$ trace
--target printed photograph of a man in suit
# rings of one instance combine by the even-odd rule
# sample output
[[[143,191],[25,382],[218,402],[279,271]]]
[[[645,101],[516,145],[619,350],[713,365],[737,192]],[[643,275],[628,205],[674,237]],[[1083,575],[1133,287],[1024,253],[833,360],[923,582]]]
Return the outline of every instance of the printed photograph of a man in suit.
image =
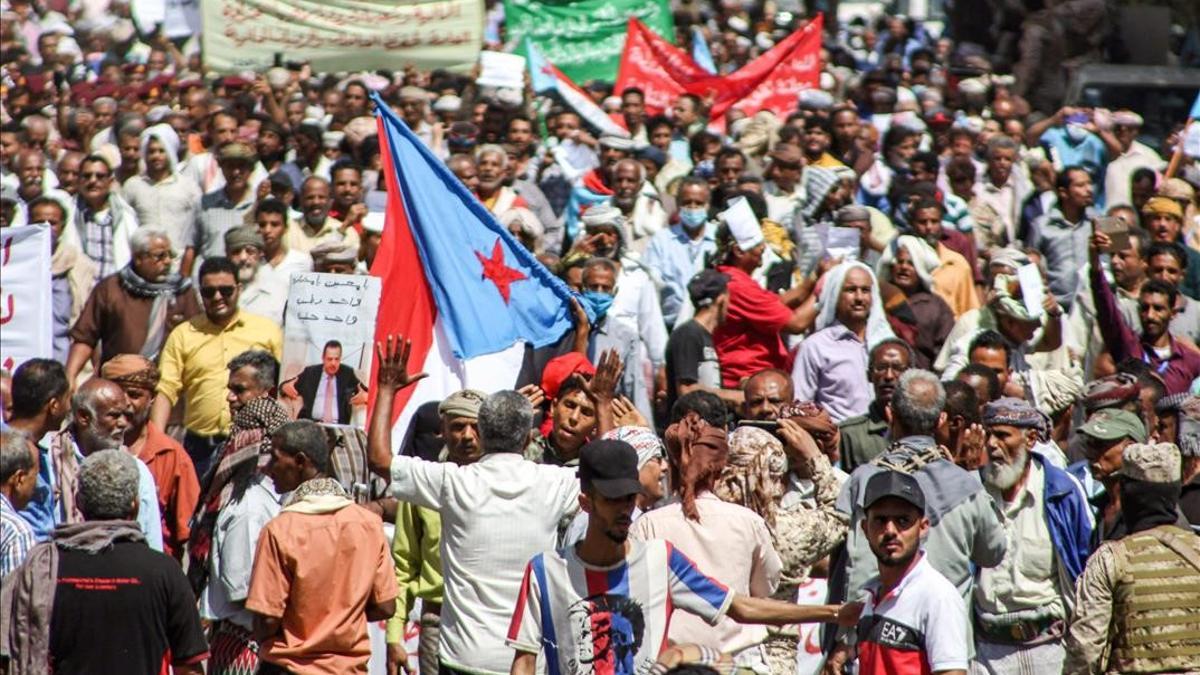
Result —
[[[298,376],[283,383],[281,389],[285,397],[303,401],[297,418],[329,424],[350,424],[354,405],[366,405],[367,391],[352,368],[342,363],[343,346],[338,340],[330,340],[323,346],[321,363],[305,367]]]

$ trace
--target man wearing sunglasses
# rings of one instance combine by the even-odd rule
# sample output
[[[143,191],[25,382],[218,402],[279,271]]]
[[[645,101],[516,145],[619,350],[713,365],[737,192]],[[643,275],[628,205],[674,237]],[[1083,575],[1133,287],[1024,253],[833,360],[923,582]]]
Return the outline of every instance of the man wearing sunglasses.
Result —
[[[184,402],[184,446],[192,459],[199,477],[206,474],[216,448],[225,440],[231,421],[230,412],[226,402],[227,365],[231,359],[248,350],[257,349],[268,351],[277,359],[281,358],[282,334],[280,327],[266,318],[239,310],[238,303],[241,287],[237,277],[237,267],[225,256],[205,259],[199,270],[199,289],[204,312],[175,328],[166,339],[160,358],[161,377],[150,419],[161,428],[165,428],[171,409],[182,396]]]
[[[93,282],[97,282],[129,264],[133,258],[129,240],[131,235],[139,226],[136,213],[120,195],[113,190],[113,171],[107,159],[100,155],[93,154],[86,157],[81,163],[72,227],[63,235],[79,243],[84,254],[96,264]]]

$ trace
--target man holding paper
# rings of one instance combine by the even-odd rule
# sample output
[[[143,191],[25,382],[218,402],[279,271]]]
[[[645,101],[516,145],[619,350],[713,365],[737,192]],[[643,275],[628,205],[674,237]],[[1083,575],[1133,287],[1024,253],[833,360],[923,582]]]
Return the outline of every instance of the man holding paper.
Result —
[[[1115,363],[1131,357],[1142,360],[1164,381],[1167,396],[1188,391],[1193,380],[1200,376],[1200,353],[1176,339],[1169,331],[1178,292],[1177,288],[1162,281],[1152,279],[1141,286],[1138,303],[1138,313],[1141,324],[1141,334],[1135,333],[1122,316],[1115,296],[1103,272],[1100,262],[1100,252],[1110,250],[1112,242],[1110,235],[1098,230],[1092,233],[1090,251],[1090,279],[1097,318],[1105,343]]]

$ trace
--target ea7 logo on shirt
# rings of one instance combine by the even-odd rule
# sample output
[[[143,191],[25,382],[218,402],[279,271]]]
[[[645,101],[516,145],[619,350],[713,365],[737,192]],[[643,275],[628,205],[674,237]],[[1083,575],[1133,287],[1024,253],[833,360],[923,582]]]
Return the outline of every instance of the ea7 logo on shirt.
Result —
[[[924,646],[924,635],[919,631],[881,615],[873,615],[860,619],[857,632],[859,639],[895,649],[906,650],[922,650]]]

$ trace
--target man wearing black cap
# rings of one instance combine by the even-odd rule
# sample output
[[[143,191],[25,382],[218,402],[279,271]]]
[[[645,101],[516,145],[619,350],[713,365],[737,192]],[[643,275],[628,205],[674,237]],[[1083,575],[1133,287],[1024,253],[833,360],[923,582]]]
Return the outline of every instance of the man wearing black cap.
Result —
[[[712,336],[715,329],[725,321],[729,298],[727,276],[710,268],[694,276],[688,284],[688,292],[695,310],[694,318],[680,326],[672,333],[667,345],[667,407],[668,411],[678,397],[698,389],[713,392],[731,404],[739,405],[743,399],[742,391],[721,389],[720,367]]]
[[[865,517],[861,524],[878,564],[879,575],[866,584],[868,594],[857,627],[858,674],[863,675],[928,672],[944,674],[965,674],[968,666],[966,609],[961,596],[955,586],[928,563],[920,546],[931,525],[925,513],[925,496],[916,478],[903,472],[887,470],[876,473],[867,482],[864,494]]]
[[[673,666],[685,660],[713,665],[722,658],[714,649],[681,644],[661,652],[672,612],[676,607],[698,615],[714,624],[727,614],[738,622],[782,625],[818,621],[853,621],[858,607],[831,605],[807,606],[739,595],[697,569],[688,557],[664,540],[632,541],[628,538],[637,496],[642,492],[634,447],[621,440],[597,440],[582,448],[579,475],[581,486],[580,506],[589,516],[585,538],[572,547],[537,554],[527,566],[506,642],[516,650],[511,671],[514,675],[535,673],[538,652],[545,651],[547,660],[557,663],[559,672],[581,672],[581,666],[590,662],[595,670],[619,673],[646,672],[650,663],[657,661]]]

